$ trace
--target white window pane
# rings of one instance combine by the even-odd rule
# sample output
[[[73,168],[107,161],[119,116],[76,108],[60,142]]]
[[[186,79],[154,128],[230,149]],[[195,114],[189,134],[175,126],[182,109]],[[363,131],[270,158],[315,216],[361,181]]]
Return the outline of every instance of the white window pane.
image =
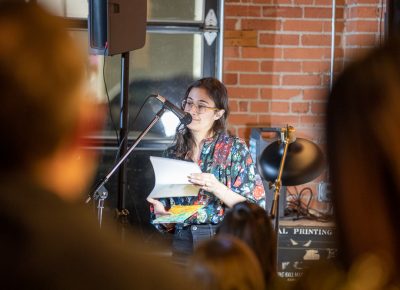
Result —
[[[37,2],[49,10],[54,14],[64,17],[79,18],[87,18],[88,14],[88,0],[38,0]]]
[[[180,21],[203,21],[204,17],[204,0],[148,0],[148,20]]]
[[[59,16],[64,16],[64,3],[65,5],[64,0],[38,0],[37,3],[41,5],[47,9],[52,13]]]
[[[202,22],[204,19],[204,7],[205,3],[204,0],[147,0],[148,20],[171,21],[191,21]],[[88,0],[38,0],[39,3],[50,10],[54,14],[65,17],[78,18],[88,18]]]
[[[67,1],[66,2],[66,17],[79,18],[87,18],[88,16],[88,0],[69,0]]]

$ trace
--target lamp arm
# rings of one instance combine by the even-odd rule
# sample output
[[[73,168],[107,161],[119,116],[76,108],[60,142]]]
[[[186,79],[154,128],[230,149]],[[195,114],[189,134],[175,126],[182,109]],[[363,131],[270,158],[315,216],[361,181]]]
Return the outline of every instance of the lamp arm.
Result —
[[[289,139],[288,135],[286,135],[284,141],[283,141],[285,145],[284,147],[284,151],[281,159],[278,176],[277,177],[274,183],[274,197],[272,203],[270,213],[270,217],[275,219],[276,222],[278,219],[277,213],[278,209],[279,198],[281,185],[281,180],[285,162],[289,144]]]

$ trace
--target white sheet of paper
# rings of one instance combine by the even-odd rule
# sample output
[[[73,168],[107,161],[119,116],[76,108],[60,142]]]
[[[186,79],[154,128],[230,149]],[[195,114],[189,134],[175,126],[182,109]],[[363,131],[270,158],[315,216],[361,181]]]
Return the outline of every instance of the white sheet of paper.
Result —
[[[196,196],[200,189],[189,182],[188,177],[191,173],[201,173],[201,169],[196,163],[185,161],[159,157],[151,156],[150,160],[152,164],[155,175],[155,185],[148,197],[155,198],[175,197],[190,196]]]

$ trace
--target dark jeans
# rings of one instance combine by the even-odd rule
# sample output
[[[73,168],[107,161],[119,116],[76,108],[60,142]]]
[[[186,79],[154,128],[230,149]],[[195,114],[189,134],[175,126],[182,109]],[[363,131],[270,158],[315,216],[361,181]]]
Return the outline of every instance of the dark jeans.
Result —
[[[202,242],[209,239],[215,235],[218,225],[206,224],[202,225],[194,225],[182,227],[177,226],[174,236],[172,244],[172,252],[174,260],[176,263],[184,265],[187,263],[188,259],[193,253],[194,249]]]

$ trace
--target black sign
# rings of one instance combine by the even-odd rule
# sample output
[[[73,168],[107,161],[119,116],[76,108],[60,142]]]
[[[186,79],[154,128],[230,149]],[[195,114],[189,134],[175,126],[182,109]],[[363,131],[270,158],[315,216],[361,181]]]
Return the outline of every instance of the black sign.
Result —
[[[306,269],[319,260],[329,260],[336,256],[337,248],[335,241],[336,235],[334,227],[320,226],[279,226],[278,253],[278,275],[284,278],[288,281],[292,281],[301,276]]]

